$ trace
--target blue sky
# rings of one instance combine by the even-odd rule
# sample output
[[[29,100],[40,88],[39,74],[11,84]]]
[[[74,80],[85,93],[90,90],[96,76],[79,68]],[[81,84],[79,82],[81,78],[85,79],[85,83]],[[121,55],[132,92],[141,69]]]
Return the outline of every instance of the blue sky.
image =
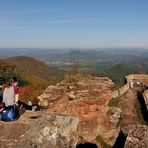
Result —
[[[144,48],[148,48],[148,0],[0,0],[0,47],[15,47],[22,48],[26,47],[43,48],[84,48],[121,47],[130,48],[128,47]]]

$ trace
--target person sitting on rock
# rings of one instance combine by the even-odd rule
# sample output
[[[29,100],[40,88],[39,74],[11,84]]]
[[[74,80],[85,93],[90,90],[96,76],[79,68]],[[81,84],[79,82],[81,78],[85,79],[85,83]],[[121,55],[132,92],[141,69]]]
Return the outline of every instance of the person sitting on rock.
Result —
[[[3,102],[3,93],[5,86],[4,81],[2,77],[0,77],[0,113],[2,111],[5,106]]]
[[[3,94],[3,104],[0,108],[0,120],[7,121],[12,121],[16,119],[22,114],[19,114],[24,112],[21,112],[21,109],[29,110],[36,111],[34,110],[39,110],[37,106],[32,106],[25,103],[19,100],[19,89],[18,82],[16,77],[13,77],[9,83],[8,83],[6,88],[4,89]]]
[[[5,86],[4,81],[2,77],[0,77],[0,105],[2,103],[3,97],[3,93]]]
[[[7,121],[12,121],[16,119],[19,115],[18,106],[16,103],[15,97],[14,88],[11,84],[12,83],[8,83],[6,87],[3,92],[3,105],[0,110],[1,111],[0,114],[0,120]]]
[[[38,106],[34,106],[27,104],[23,102],[19,99],[19,90],[18,81],[16,77],[12,77],[10,81],[11,84],[14,88],[15,95],[15,99],[18,104],[19,109],[21,110],[22,109],[35,111],[40,109],[39,108]]]

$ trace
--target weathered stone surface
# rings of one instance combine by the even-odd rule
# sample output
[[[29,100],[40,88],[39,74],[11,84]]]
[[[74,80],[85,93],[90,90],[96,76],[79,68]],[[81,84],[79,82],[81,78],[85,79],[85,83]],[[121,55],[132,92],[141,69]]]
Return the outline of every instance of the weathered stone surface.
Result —
[[[131,74],[125,77],[126,81],[126,84],[117,90],[114,90],[112,93],[112,98],[114,98],[118,97],[122,95],[130,89],[133,89],[136,83],[139,83],[140,84],[142,89],[145,89],[145,86],[148,86],[148,75],[146,74]]]
[[[126,77],[127,83],[133,82],[131,83],[135,84],[135,82],[139,82],[147,86],[148,86],[148,75],[146,74],[131,74],[127,76]]]
[[[145,90],[143,94],[144,99],[147,109],[148,112],[148,90]]]
[[[66,90],[66,86],[60,86],[56,85],[58,86],[51,86],[47,87],[47,88],[44,92],[43,94],[38,97],[39,101],[39,105],[45,108],[48,108],[49,104],[49,102],[55,101],[56,100],[60,98],[64,95]]]
[[[55,97],[58,98],[53,101],[51,101],[49,97],[49,103],[48,110],[49,112],[53,112],[64,115],[70,115],[78,117],[80,120],[80,122],[78,126],[78,135],[82,137],[85,141],[89,141],[90,142],[95,141],[96,136],[101,136],[105,142],[106,142],[110,145],[113,145],[119,132],[119,128],[117,124],[118,124],[120,114],[118,110],[112,109],[112,115],[108,115],[109,107],[108,108],[108,103],[111,98],[112,94],[113,83],[109,78],[103,77],[89,77],[88,79],[80,81],[76,83],[72,84],[64,84],[63,82],[61,87],[59,83],[54,89],[55,94],[58,94],[58,87],[63,89],[62,93],[63,95],[61,98]],[[52,96],[53,86],[51,89],[49,86],[47,91],[42,94],[47,93]],[[117,111],[119,113],[114,113]],[[39,96],[42,97],[43,95]],[[113,116],[115,117],[110,117]]]
[[[116,107],[110,107],[109,110],[109,115],[111,122],[115,123],[115,125],[118,125],[121,118],[121,114],[122,112],[120,108]]]
[[[77,129],[79,121],[79,119],[75,117],[71,117],[61,116],[58,115],[40,111],[41,112],[27,112],[20,117],[19,120],[12,122],[0,122],[0,147],[3,148],[8,147],[14,148],[12,147],[19,148],[47,148],[45,147],[54,148],[74,148],[76,145],[78,137],[77,136]]]
[[[119,95],[119,90],[114,90],[112,93],[112,98],[117,98]]]
[[[123,95],[126,91],[128,91],[130,87],[129,88],[129,84],[126,84],[120,88],[119,89],[119,95]]]
[[[124,133],[129,133],[128,136],[125,147],[128,148],[143,148],[147,147],[147,132],[147,126],[135,126],[135,124],[141,124],[139,117],[135,116],[136,111],[135,108],[135,104],[132,98],[136,99],[137,91],[133,89],[129,89],[129,86],[123,86],[120,90],[113,92],[113,82],[109,79],[105,77],[90,77],[87,79],[79,82],[73,83],[66,83],[62,82],[55,86],[49,86],[41,96],[39,96],[39,102],[42,107],[48,108],[46,112],[26,112],[18,121],[6,123],[4,122],[0,122],[0,147],[9,147],[13,148],[14,147],[18,148],[22,147],[27,148],[40,148],[44,147],[59,148],[75,147],[77,143],[85,142],[85,141],[94,143],[101,147],[101,142],[112,146],[115,142],[121,128]],[[131,82],[131,79],[134,82],[141,80],[142,83],[147,84],[148,77],[144,74],[141,78],[140,75],[130,75],[127,79],[127,83]],[[120,108],[116,107],[109,107],[108,103],[112,98],[114,96],[119,96],[122,101],[118,104]],[[129,90],[127,94],[121,95],[121,89],[124,94],[128,87]],[[134,127],[130,132],[128,131]],[[122,122],[122,128],[120,127]],[[121,113],[122,115],[122,121],[121,118]]]
[[[134,126],[129,132],[126,140],[125,147],[123,148],[148,148],[148,126],[144,125],[138,125]]]

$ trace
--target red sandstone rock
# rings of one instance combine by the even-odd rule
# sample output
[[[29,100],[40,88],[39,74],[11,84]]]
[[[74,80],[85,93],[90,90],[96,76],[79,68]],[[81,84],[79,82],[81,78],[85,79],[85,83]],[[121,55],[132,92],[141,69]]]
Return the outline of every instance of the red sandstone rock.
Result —
[[[116,127],[118,123],[112,121],[109,117],[113,115],[108,115],[107,113],[109,110],[108,103],[111,98],[112,94],[113,83],[110,79],[102,77],[91,77],[85,81],[82,81],[74,84],[68,84],[68,87],[62,83],[62,86],[51,87],[51,91],[49,86],[46,90],[45,94],[44,93],[39,97],[42,98],[46,94],[51,95],[53,90],[55,94],[59,94],[55,92],[58,91],[58,87],[60,88],[60,92],[64,92],[62,97],[61,98],[54,96],[55,98],[54,100],[49,98],[49,102],[48,111],[51,112],[55,112],[59,114],[66,115],[70,115],[78,117],[80,120],[80,122],[78,126],[78,132],[85,140],[90,142],[95,140],[95,139],[98,135],[102,137],[108,144],[113,145],[115,141],[117,136],[118,136],[119,128]],[[111,133],[112,139],[111,139],[109,134],[107,133]],[[120,119],[115,119],[118,120]]]

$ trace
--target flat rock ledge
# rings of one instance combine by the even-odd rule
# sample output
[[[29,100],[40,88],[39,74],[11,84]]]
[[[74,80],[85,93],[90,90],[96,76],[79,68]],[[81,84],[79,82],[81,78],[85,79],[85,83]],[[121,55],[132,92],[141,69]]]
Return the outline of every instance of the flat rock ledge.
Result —
[[[0,147],[3,148],[14,148],[12,147],[18,148],[22,147],[23,148],[47,148],[45,147],[52,148],[72,148],[76,147],[78,137],[77,136],[77,129],[79,121],[79,119],[75,117],[69,116],[60,116],[56,114],[53,114],[41,111],[35,112],[31,112],[27,111],[18,120],[11,122],[4,122],[0,121]]]
[[[126,140],[125,147],[123,148],[148,148],[148,126],[144,125],[138,125],[134,126],[129,132]]]

